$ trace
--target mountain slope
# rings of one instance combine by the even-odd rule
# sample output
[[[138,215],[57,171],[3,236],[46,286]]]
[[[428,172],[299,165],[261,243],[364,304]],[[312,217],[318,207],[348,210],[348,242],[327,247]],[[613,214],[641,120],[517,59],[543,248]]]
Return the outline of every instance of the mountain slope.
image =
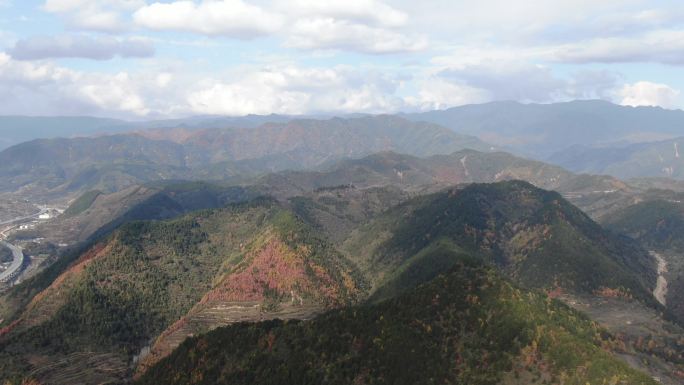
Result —
[[[669,250],[684,252],[684,206],[682,202],[684,194],[673,194],[668,198],[646,200],[635,204],[604,218],[602,222],[606,227],[636,239],[649,248],[660,250]]]
[[[622,146],[594,147],[586,147],[576,146],[557,153],[550,157],[549,161],[576,172],[596,173],[607,174],[626,179],[644,177],[663,177],[679,179],[684,179],[684,158],[680,157],[680,146],[684,146],[684,138],[679,137],[664,141],[641,143]]]
[[[656,306],[650,294],[656,282],[652,258],[632,241],[608,233],[556,193],[540,190],[525,182],[511,181],[460,187],[416,198],[393,186],[358,188],[343,186],[324,188],[279,202],[263,199],[222,209],[198,212],[170,221],[129,223],[81,254],[74,254],[73,262],[47,270],[41,279],[18,286],[32,300],[4,322],[0,345],[0,372],[19,378],[29,372],[43,382],[59,384],[88,365],[97,369],[76,378],[85,382],[129,379],[133,372],[119,368],[132,367],[139,376],[173,351],[184,339],[234,322],[281,318],[308,319],[327,310],[348,305],[370,297],[372,303],[407,292],[461,263],[490,263],[515,282],[530,288],[593,295],[597,292],[616,292]],[[174,207],[171,194],[165,200],[146,207]],[[94,365],[79,358],[92,353],[101,364]],[[61,363],[58,368],[47,364],[50,359]],[[186,201],[195,202],[191,187]],[[40,284],[38,294],[30,287]],[[387,210],[392,201],[399,204]]]
[[[452,271],[419,288],[400,297],[377,305],[351,308],[332,312],[307,322],[269,322],[233,325],[187,341],[169,357],[147,372],[138,384],[347,384],[356,383],[399,384],[434,383],[493,384],[500,383],[515,384],[554,383],[574,384],[605,383],[656,384],[654,380],[631,369],[600,347],[610,345],[597,327],[579,314],[541,295],[528,293],[515,288],[487,269],[457,265]]]
[[[108,363],[117,362],[126,367],[140,351],[153,350],[148,363],[166,354],[186,336],[240,320],[255,320],[277,317],[306,317],[330,308],[354,302],[362,292],[363,285],[353,267],[337,252],[288,211],[269,201],[258,201],[253,203],[219,210],[201,212],[168,222],[136,222],[123,226],[110,237],[86,251],[47,288],[35,296],[22,312],[4,323],[10,326],[0,332],[0,371],[2,379],[18,378],[30,372],[43,383],[64,383],[64,373],[82,368],[85,363],[77,361],[57,370],[46,363],[45,359],[70,361],[76,355],[91,352],[103,355]],[[90,377],[80,377],[71,381],[95,382],[127,378],[127,371],[108,371],[106,365]],[[221,311],[216,320],[205,322],[207,313]]]
[[[662,281],[661,286],[662,297],[668,310],[680,324],[684,324],[684,204],[682,204],[683,194],[672,193],[668,196],[657,199],[646,200],[627,207],[605,218],[604,225],[614,231],[625,234],[637,240],[650,250],[653,250],[655,257],[660,260]]]
[[[454,262],[454,257],[465,254],[480,257],[499,266],[509,276],[527,287],[544,288],[560,287],[566,290],[591,293],[604,287],[626,290],[642,300],[653,301],[649,291],[655,286],[655,266],[648,254],[635,243],[626,238],[619,238],[605,231],[582,212],[562,198],[559,194],[538,189],[525,182],[514,181],[491,184],[476,184],[410,200],[394,208],[356,231],[344,244],[346,254],[355,260],[373,283],[376,297],[383,298],[394,295],[397,291],[429,279]]]

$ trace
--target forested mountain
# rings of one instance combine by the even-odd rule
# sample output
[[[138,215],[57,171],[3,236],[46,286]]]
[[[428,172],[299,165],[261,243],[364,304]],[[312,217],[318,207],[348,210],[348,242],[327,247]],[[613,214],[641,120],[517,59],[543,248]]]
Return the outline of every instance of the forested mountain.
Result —
[[[0,370],[3,380],[58,384],[139,381],[186,381],[173,367],[196,366],[197,381],[242,381],[246,370],[257,376],[269,374],[276,381],[294,378],[320,380],[319,368],[326,368],[330,383],[349,378],[340,365],[348,363],[376,379],[400,361],[386,361],[403,343],[446,337],[474,342],[438,352],[431,341],[406,357],[434,356],[434,379],[467,379],[473,383],[526,383],[563,378],[584,381],[645,378],[614,360],[613,349],[642,369],[675,380],[683,362],[675,325],[664,322],[646,350],[643,330],[657,330],[650,324],[608,334],[547,297],[557,297],[578,308],[589,302],[594,315],[606,306],[665,316],[681,323],[678,261],[672,253],[665,255],[671,271],[664,276],[658,260],[643,247],[665,253],[654,245],[667,243],[669,251],[677,251],[679,193],[662,190],[679,188],[674,180],[641,178],[624,182],[612,176],[573,173],[565,168],[501,152],[474,137],[458,134],[436,124],[415,122],[393,116],[361,116],[356,118],[256,120],[248,127],[154,129],[131,134],[31,141],[0,152],[0,176],[6,179],[3,191],[34,198],[69,200],[69,207],[59,217],[12,234],[12,241],[64,245],[38,267],[40,271],[0,296]],[[421,293],[453,299],[435,311],[443,317],[422,319],[441,336],[409,332],[405,317],[413,318],[430,304]],[[519,343],[489,349],[484,341],[499,341],[499,326],[473,329],[476,313],[490,321],[495,313],[512,323],[505,333]],[[386,358],[375,351],[357,349],[354,341],[375,341],[391,329],[401,335]],[[231,338],[240,351],[207,346],[202,339],[193,339],[164,361],[187,338],[240,322],[213,334],[213,339]],[[352,341],[340,340],[340,356],[320,354],[327,346],[306,336],[313,334],[324,336],[328,330],[345,333]],[[569,341],[582,347],[573,358],[561,357],[540,343],[552,340],[560,346]],[[278,352],[266,351],[234,334],[249,333],[243,338],[282,338]],[[253,353],[275,367],[299,367],[286,373],[266,372]],[[439,293],[435,281],[447,286],[467,284],[468,291]],[[492,361],[483,366],[468,360],[485,350]],[[368,322],[386,314],[396,320],[376,328]],[[584,361],[600,362],[592,373],[575,370]],[[663,277],[669,279],[666,305],[658,295]],[[399,310],[396,300],[411,303],[412,309]],[[304,356],[282,355],[295,346]],[[461,278],[471,273],[483,288]],[[523,313],[537,314],[531,322],[520,321]],[[376,361],[376,372],[358,362]],[[456,368],[447,363],[455,356],[463,359]],[[304,322],[258,322],[278,318]],[[590,218],[600,220],[611,228],[607,231]],[[469,303],[475,295],[488,301]],[[597,346],[613,347],[600,353]]]
[[[407,201],[386,212],[354,233],[343,246],[348,256],[356,260],[373,284],[374,297],[386,298],[405,288],[428,280],[450,267],[457,255],[476,255],[490,263],[497,265],[512,279],[529,288],[561,288],[570,291],[591,293],[603,287],[624,290],[643,300],[652,300],[650,292],[655,285],[655,267],[651,257],[635,242],[619,238],[606,231],[556,193],[540,190],[525,182],[514,181],[494,184],[474,184],[461,189],[453,189]]]
[[[446,383],[481,384],[536,384],[549,383],[582,384],[594,383],[657,384],[653,379],[630,368],[611,354],[613,343],[597,326],[580,314],[555,301],[550,301],[543,295],[523,291],[504,280],[495,272],[462,259],[429,283],[399,297],[377,305],[356,307],[330,312],[311,321],[293,322],[272,321],[255,324],[242,323],[223,328],[186,341],[170,356],[148,371],[138,384],[347,384],[358,383],[381,384],[437,384]]]
[[[167,355],[187,337],[235,322],[280,318],[308,319],[329,309],[370,300],[374,302],[408,292],[455,267],[463,259],[494,266],[510,279],[531,288],[589,294],[602,289],[617,290],[655,307],[650,291],[655,281],[653,261],[635,243],[619,242],[557,194],[544,191],[522,182],[505,182],[488,185],[475,185],[410,199],[392,186],[358,189],[346,187],[316,190],[311,195],[276,201],[262,198],[221,209],[202,211],[164,222],[131,222],[61,264],[16,287],[8,296],[33,298],[28,302],[5,303],[5,327],[0,338],[3,370],[7,378],[20,378],[28,373],[43,383],[64,383],[72,375],[85,382],[130,378],[135,372],[125,369],[131,364],[139,375]],[[532,333],[528,324],[511,333]],[[45,364],[47,358],[61,362],[58,367]],[[525,344],[511,349],[514,357]],[[92,354],[93,360],[82,360],[83,354]],[[398,205],[384,212],[393,199]],[[476,350],[465,350],[461,354],[475,354]]]
[[[654,191],[642,201],[626,207],[602,219],[605,226],[613,231],[627,235],[638,241],[654,253],[661,263],[661,274],[664,280],[662,299],[666,302],[669,313],[680,322],[684,324],[684,203],[684,194],[661,191]]]
[[[142,349],[153,349],[145,362],[167,353],[187,335],[230,322],[274,318],[305,318],[330,308],[352,303],[363,297],[364,285],[352,264],[290,212],[270,200],[259,200],[251,203],[213,211],[200,212],[168,222],[135,222],[125,225],[81,254],[76,254],[72,263],[51,283],[45,273],[24,286],[44,287],[21,311],[7,317],[0,337],[1,355],[0,366],[3,379],[18,378],[32,372],[34,377],[45,383],[61,383],[69,378],[65,373],[84,370],[79,381],[89,382],[122,379],[129,375],[125,368]],[[101,366],[79,359],[86,351],[101,360]],[[55,368],[43,360],[63,362],[64,366]]]

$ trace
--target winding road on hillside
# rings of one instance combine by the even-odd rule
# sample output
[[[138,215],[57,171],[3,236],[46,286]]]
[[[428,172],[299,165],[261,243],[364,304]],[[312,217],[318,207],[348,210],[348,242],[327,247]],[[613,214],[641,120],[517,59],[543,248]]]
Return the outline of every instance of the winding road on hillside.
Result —
[[[13,255],[13,260],[9,267],[0,274],[0,283],[7,283],[13,281],[21,271],[21,270],[24,265],[24,261],[25,257],[22,249],[6,241],[5,242],[6,233],[12,229],[12,225],[0,230],[0,244],[10,249]],[[0,222],[0,226],[10,225],[38,217],[49,210],[48,208],[42,208],[39,212],[26,216],[15,218],[11,220]]]
[[[0,244],[8,248],[12,251],[13,256],[13,260],[10,266],[4,272],[0,273],[0,283],[5,283],[13,280],[16,276],[21,270],[24,260],[24,255],[22,249],[5,241],[0,241]]]

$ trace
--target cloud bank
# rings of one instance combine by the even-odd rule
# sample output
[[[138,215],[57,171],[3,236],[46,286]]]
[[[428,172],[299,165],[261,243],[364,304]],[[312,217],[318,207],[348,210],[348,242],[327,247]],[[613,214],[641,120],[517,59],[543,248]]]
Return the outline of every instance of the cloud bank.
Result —
[[[36,60],[60,58],[84,58],[96,60],[109,60],[117,56],[127,58],[144,58],[153,56],[155,51],[154,47],[149,40],[136,38],[119,39],[112,37],[106,37],[74,36],[65,35],[61,36],[41,36],[18,40],[8,52],[15,60]]]
[[[684,64],[684,6],[665,0],[560,0],[552,2],[513,2],[502,0],[482,0],[475,2],[387,0],[350,0],[342,1],[290,0],[45,0],[39,9],[16,2],[4,2],[3,13],[15,22],[2,25],[0,44],[0,113],[39,113],[107,114],[125,117],[202,114],[357,112],[413,111],[500,100],[543,103],[582,99],[601,99],[627,105],[652,105],[681,109],[684,80],[677,72]],[[21,27],[14,30],[4,27],[43,17],[57,20],[32,34]]]

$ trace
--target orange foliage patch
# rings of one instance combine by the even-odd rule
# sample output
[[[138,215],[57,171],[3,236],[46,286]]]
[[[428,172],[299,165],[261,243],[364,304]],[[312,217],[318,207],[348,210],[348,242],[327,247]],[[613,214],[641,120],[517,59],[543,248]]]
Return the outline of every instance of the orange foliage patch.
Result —
[[[630,293],[626,292],[622,289],[617,289],[602,287],[594,291],[594,294],[601,297],[610,298],[620,298],[633,299]]]
[[[557,286],[552,289],[547,290],[546,292],[548,297],[554,299],[561,297],[564,293],[563,289],[559,286]]]
[[[0,328],[0,337],[2,337],[10,332],[19,324],[20,320],[15,320],[7,326],[3,328]]]
[[[293,301],[299,300],[301,294],[309,294],[322,299],[336,301],[339,295],[339,289],[330,276],[322,267],[312,264],[307,258],[310,251],[305,248],[293,250],[277,238],[273,238],[262,247],[246,258],[250,262],[239,271],[225,277],[218,287],[206,294],[199,303],[235,301],[263,301],[267,292],[285,296],[291,296]],[[314,277],[306,273],[308,269],[314,272]]]

